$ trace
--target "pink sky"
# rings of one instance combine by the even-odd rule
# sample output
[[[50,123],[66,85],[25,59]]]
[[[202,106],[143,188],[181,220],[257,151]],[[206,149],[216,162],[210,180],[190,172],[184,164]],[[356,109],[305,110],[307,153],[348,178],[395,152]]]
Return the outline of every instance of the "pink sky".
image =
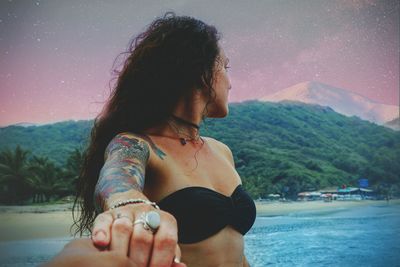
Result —
[[[190,15],[216,26],[223,34],[223,45],[230,60],[232,86],[230,101],[234,102],[251,99],[256,99],[301,82],[314,80],[355,92],[381,103],[399,105],[399,1],[356,0],[352,1],[333,0],[309,1],[250,1],[245,3],[228,1],[150,1],[143,4],[139,1],[121,1],[116,4],[104,1],[49,1],[4,1],[0,3],[0,126],[23,122],[42,123],[74,119],[90,119],[96,116],[109,92],[108,84],[112,65],[118,53],[123,52],[130,39],[142,30],[155,16],[159,16],[168,10],[173,10],[179,15]]]

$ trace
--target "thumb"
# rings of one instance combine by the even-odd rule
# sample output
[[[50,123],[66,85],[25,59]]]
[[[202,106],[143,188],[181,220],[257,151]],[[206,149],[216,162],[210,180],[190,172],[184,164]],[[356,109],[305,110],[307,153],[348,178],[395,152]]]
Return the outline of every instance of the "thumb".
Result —
[[[172,265],[172,267],[186,267],[186,264],[185,264],[181,262],[180,262],[182,254],[181,255],[181,251],[179,246],[177,243],[175,251],[175,256],[174,261]]]

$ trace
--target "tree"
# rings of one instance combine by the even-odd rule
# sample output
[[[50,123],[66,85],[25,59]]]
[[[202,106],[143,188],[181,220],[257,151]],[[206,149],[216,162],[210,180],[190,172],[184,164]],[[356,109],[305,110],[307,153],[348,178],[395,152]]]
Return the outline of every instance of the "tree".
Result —
[[[81,171],[85,155],[86,154],[77,148],[72,152],[71,152],[67,160],[65,167],[64,179],[68,180],[69,184],[69,191],[73,192],[76,188],[77,181]]]
[[[52,196],[56,195],[60,192],[68,190],[68,182],[60,178],[63,174],[62,170],[53,163],[46,158],[37,158],[36,160],[31,162],[30,168],[31,174],[26,180],[33,190],[34,194],[33,202],[42,202],[44,201],[49,202]]]
[[[27,164],[27,158],[30,151],[23,150],[18,144],[14,151],[7,149],[1,152],[0,153],[0,181],[3,186],[3,192],[1,201],[5,203],[20,203],[28,198],[31,194],[28,186],[26,182],[27,177],[29,177],[30,173],[29,168]]]

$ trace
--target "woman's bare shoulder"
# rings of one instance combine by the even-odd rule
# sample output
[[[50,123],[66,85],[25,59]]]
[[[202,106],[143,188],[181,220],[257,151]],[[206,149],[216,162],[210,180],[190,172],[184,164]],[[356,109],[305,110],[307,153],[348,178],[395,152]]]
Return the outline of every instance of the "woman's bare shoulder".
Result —
[[[115,139],[121,138],[125,138],[136,143],[140,143],[142,146],[146,146],[150,153],[150,158],[154,157],[152,155],[153,153],[158,157],[162,159],[164,158],[165,154],[153,141],[148,135],[139,133],[127,132],[128,131],[124,132],[121,132],[117,134],[114,138]]]
[[[211,146],[219,151],[226,156],[229,161],[233,163],[233,156],[231,150],[227,145],[220,141],[214,138],[210,137],[201,137]]]
[[[142,141],[146,141],[144,142],[149,143],[148,136],[142,134],[130,132],[124,131],[126,132],[121,132],[116,135],[115,137],[122,137],[122,136],[130,139],[134,139]]]
[[[150,146],[148,138],[146,138],[146,136],[140,134],[129,132],[120,132],[116,134],[115,134],[111,140],[110,143],[112,143],[118,141],[124,140],[129,143],[133,142],[136,143],[142,143]]]
[[[115,152],[121,151],[121,149],[130,148],[140,149],[140,151],[144,151],[147,155],[150,147],[147,141],[138,135],[133,133],[127,132],[121,132],[113,136],[113,137],[108,144],[105,151],[105,158],[106,158]]]
[[[202,138],[210,144],[218,147],[219,148],[227,150],[230,150],[228,146],[222,142],[214,138],[205,136],[200,137]]]

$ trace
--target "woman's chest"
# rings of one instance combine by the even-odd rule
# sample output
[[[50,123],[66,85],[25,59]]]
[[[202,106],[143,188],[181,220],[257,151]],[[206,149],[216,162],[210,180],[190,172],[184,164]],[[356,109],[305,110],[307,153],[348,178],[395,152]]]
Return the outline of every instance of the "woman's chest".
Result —
[[[239,175],[232,164],[226,156],[217,149],[205,144],[201,149],[191,149],[189,146],[185,147],[178,147],[178,149],[172,149],[168,147],[161,148],[165,154],[162,160],[160,157],[152,166],[153,167],[146,170],[146,180],[145,193],[151,197],[153,201],[158,201],[170,194],[178,190],[186,187],[197,186],[206,187],[225,195],[229,195],[241,182]]]

